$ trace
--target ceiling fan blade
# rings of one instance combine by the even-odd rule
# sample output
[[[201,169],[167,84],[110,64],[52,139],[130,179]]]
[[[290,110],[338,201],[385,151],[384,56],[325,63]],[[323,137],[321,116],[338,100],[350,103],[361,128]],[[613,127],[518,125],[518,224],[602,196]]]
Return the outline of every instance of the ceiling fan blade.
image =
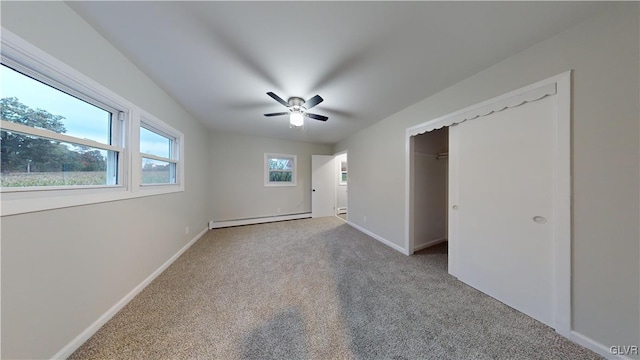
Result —
[[[310,109],[317,105],[323,101],[323,98],[318,95],[317,95],[305,102],[304,106],[306,109]]]
[[[291,106],[284,100],[274,93],[272,92],[267,92],[266,94],[283,105],[287,107]]]
[[[287,115],[290,113],[288,112],[282,112],[278,113],[272,113],[264,114],[264,116],[270,117],[274,116],[278,116]]]
[[[313,119],[323,121],[327,121],[328,119],[328,117],[326,116],[310,113],[305,113],[306,116]]]

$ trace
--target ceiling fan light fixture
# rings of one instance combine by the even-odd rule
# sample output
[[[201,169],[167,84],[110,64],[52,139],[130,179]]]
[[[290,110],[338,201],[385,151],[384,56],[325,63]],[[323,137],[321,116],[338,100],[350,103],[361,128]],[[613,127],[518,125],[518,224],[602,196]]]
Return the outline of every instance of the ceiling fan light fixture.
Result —
[[[302,111],[298,110],[292,110],[290,114],[290,125],[294,127],[299,127],[303,126],[304,122],[304,115]]]

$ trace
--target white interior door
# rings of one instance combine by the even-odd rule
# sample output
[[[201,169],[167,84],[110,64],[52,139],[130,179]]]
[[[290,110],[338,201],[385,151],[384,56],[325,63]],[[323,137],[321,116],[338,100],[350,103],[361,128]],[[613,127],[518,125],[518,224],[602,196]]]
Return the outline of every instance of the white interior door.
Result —
[[[450,240],[456,244],[450,249],[457,252],[455,275],[462,281],[516,309],[548,325],[553,326],[554,306],[554,199],[555,103],[552,96],[463,123],[450,129],[450,153],[452,161],[451,184],[450,210],[452,226]]]
[[[317,217],[334,216],[335,212],[334,206],[335,204],[335,174],[334,157],[325,155],[312,155],[312,217]]]

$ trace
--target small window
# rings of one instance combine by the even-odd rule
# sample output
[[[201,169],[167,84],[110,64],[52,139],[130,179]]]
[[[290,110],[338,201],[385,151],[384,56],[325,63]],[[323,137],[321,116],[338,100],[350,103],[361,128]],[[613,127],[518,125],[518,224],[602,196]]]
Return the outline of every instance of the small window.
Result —
[[[179,141],[181,134],[163,124],[163,129],[158,129],[159,121],[145,118],[141,121],[140,132],[141,178],[141,185],[156,185],[179,184],[178,175],[180,171],[179,150]]]
[[[272,154],[265,154],[265,186],[296,186],[296,155]]]
[[[343,160],[342,159],[340,166],[340,178],[339,185],[347,185],[348,176],[347,167],[347,161]]]
[[[112,134],[119,134],[122,126],[119,116],[122,112],[76,93],[62,85],[30,70],[16,66],[17,70],[2,63],[0,67],[0,92],[3,96],[0,100],[1,148],[1,169],[0,184],[3,192],[31,189],[41,187],[54,188],[61,187],[96,186],[119,185],[119,163],[123,149],[117,138]]]

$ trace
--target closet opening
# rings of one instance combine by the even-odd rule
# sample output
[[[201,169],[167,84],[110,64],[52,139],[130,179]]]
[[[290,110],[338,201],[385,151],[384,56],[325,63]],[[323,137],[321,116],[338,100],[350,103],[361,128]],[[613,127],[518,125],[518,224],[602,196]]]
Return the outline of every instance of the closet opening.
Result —
[[[410,214],[411,218],[409,250],[411,253],[423,250],[428,252],[447,253],[448,227],[448,170],[449,130],[447,126],[442,128],[410,137],[410,179],[411,195]]]
[[[447,272],[462,282],[565,334],[571,334],[571,155],[570,148],[571,72],[569,71],[406,129],[405,146],[405,215],[405,248],[407,255],[438,242],[442,233],[447,241]],[[441,179],[449,179],[439,189],[432,184],[438,182],[437,172],[429,170],[429,165],[436,167],[436,159],[444,147],[445,136],[438,141],[437,133],[448,126],[448,145],[448,170]],[[447,194],[448,202],[447,217],[439,204]],[[445,224],[440,233],[434,231]]]

